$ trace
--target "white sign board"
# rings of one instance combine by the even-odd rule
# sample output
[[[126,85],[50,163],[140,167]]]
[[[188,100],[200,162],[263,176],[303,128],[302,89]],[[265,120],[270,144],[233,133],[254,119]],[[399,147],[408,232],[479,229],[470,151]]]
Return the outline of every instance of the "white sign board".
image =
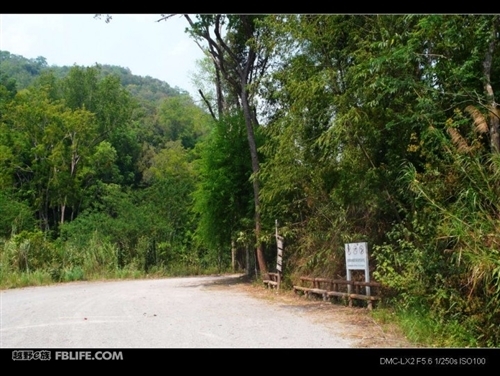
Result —
[[[365,281],[370,282],[369,266],[368,257],[368,248],[366,242],[362,242],[360,243],[349,243],[345,244],[346,267],[347,271],[347,280],[351,281],[351,270],[365,270]],[[370,287],[366,287],[367,295],[370,295]],[[348,285],[348,293],[351,293],[351,285]]]
[[[366,270],[368,267],[368,256],[367,243],[349,243],[345,244],[346,266],[347,270]]]

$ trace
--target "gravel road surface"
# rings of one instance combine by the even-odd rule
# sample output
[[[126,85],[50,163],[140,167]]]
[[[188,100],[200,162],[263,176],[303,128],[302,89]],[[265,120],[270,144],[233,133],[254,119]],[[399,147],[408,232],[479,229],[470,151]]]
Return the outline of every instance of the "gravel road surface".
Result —
[[[239,348],[344,348],[355,347],[355,340],[344,335],[347,329],[341,325],[325,325],[299,313],[296,308],[254,297],[241,291],[232,281],[237,279],[239,275],[229,276],[176,278],[102,282],[79,282],[50,286],[4,290],[0,291],[0,347],[5,348]]]

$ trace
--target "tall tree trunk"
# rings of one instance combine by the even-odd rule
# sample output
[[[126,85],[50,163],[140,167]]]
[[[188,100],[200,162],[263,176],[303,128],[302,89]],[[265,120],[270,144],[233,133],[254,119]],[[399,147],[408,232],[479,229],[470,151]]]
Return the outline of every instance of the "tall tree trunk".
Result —
[[[61,206],[61,212],[60,223],[61,225],[64,224],[65,216],[66,201],[66,197],[65,196],[64,202]]]
[[[248,277],[249,276],[251,275],[251,271],[250,254],[250,246],[247,244],[245,247],[246,264],[245,269],[245,273]]]
[[[236,248],[234,239],[232,239],[231,242],[231,259],[232,271],[235,272],[236,270]]]
[[[218,115],[219,119],[220,119],[224,111],[224,100],[222,92],[222,87],[220,74],[220,70],[217,64],[214,62],[215,71],[216,79],[216,93],[217,97]]]
[[[260,203],[260,189],[258,175],[260,168],[255,138],[253,117],[248,100],[248,93],[246,89],[246,81],[244,80],[241,90],[241,99],[247,132],[250,151],[253,176],[253,187],[255,211],[255,235],[257,243],[256,253],[259,269],[262,276],[267,276],[267,267],[265,261],[262,244],[260,240],[261,228]]]

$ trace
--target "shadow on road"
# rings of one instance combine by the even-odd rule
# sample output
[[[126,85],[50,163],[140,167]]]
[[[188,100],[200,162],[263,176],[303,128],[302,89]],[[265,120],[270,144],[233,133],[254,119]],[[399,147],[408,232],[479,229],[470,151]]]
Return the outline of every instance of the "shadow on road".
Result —
[[[223,275],[210,277],[205,280],[190,284],[187,284],[181,287],[191,288],[196,287],[207,287],[226,286],[230,286],[246,284],[251,284],[255,279],[244,274],[232,274],[230,275]]]

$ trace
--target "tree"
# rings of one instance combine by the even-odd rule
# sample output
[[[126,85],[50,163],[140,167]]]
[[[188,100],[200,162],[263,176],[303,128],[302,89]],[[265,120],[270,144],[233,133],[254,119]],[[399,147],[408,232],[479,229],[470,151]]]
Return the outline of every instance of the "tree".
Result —
[[[11,151],[11,158],[4,161],[6,169],[15,176],[14,184],[37,211],[43,229],[48,231],[55,220],[55,213],[59,214],[59,223],[64,223],[66,210],[68,204],[75,211],[81,192],[84,170],[79,167],[88,162],[93,149],[96,129],[93,115],[85,110],[72,110],[65,107],[63,102],[50,100],[46,89],[41,89],[24,90],[18,93],[14,101],[9,104],[5,119],[10,135],[4,142]]]
[[[97,135],[93,143],[97,144],[103,141],[108,141],[118,153],[116,163],[120,172],[115,183],[126,184],[136,184],[140,177],[135,167],[140,155],[140,147],[136,141],[136,137],[138,130],[133,127],[132,118],[134,110],[138,104],[132,99],[130,93],[121,85],[118,76],[109,75],[103,78],[100,77],[101,67],[97,65],[87,68],[76,66],[72,67],[67,75],[62,81],[63,95],[66,105],[72,109],[84,109],[93,113],[97,123]]]
[[[243,126],[243,116],[235,115],[215,122],[212,130],[207,139],[198,146],[200,157],[195,164],[198,177],[198,184],[193,194],[194,198],[194,211],[197,223],[196,237],[201,245],[205,247],[219,259],[223,259],[223,252],[228,251],[232,243],[237,237],[236,233],[249,231],[247,223],[252,219],[254,208],[252,204],[252,191],[248,183],[252,171],[247,144],[246,132]]]
[[[266,31],[258,25],[263,16],[243,15],[197,15],[194,20],[189,14],[183,14],[189,25],[188,31],[195,41],[212,59],[215,68],[218,111],[219,118],[228,112],[230,104],[234,104],[237,109],[241,108],[245,122],[253,174],[252,181],[254,195],[255,217],[255,235],[257,243],[257,258],[260,271],[263,275],[267,274],[267,268],[261,241],[261,215],[259,173],[260,167],[255,134],[255,129],[258,125],[254,101],[261,78],[266,69],[268,58],[268,51],[259,44],[261,35]],[[223,96],[223,85],[227,85],[230,96]],[[174,15],[162,15],[161,21]],[[201,45],[202,40],[207,44],[206,48]],[[226,33],[224,37],[224,28]]]
[[[184,148],[192,149],[200,138],[207,133],[207,123],[209,118],[204,111],[194,104],[192,98],[188,95],[179,95],[164,99],[159,105],[155,133],[158,140],[167,141],[175,141],[180,140]],[[153,143],[158,145],[158,142]]]

